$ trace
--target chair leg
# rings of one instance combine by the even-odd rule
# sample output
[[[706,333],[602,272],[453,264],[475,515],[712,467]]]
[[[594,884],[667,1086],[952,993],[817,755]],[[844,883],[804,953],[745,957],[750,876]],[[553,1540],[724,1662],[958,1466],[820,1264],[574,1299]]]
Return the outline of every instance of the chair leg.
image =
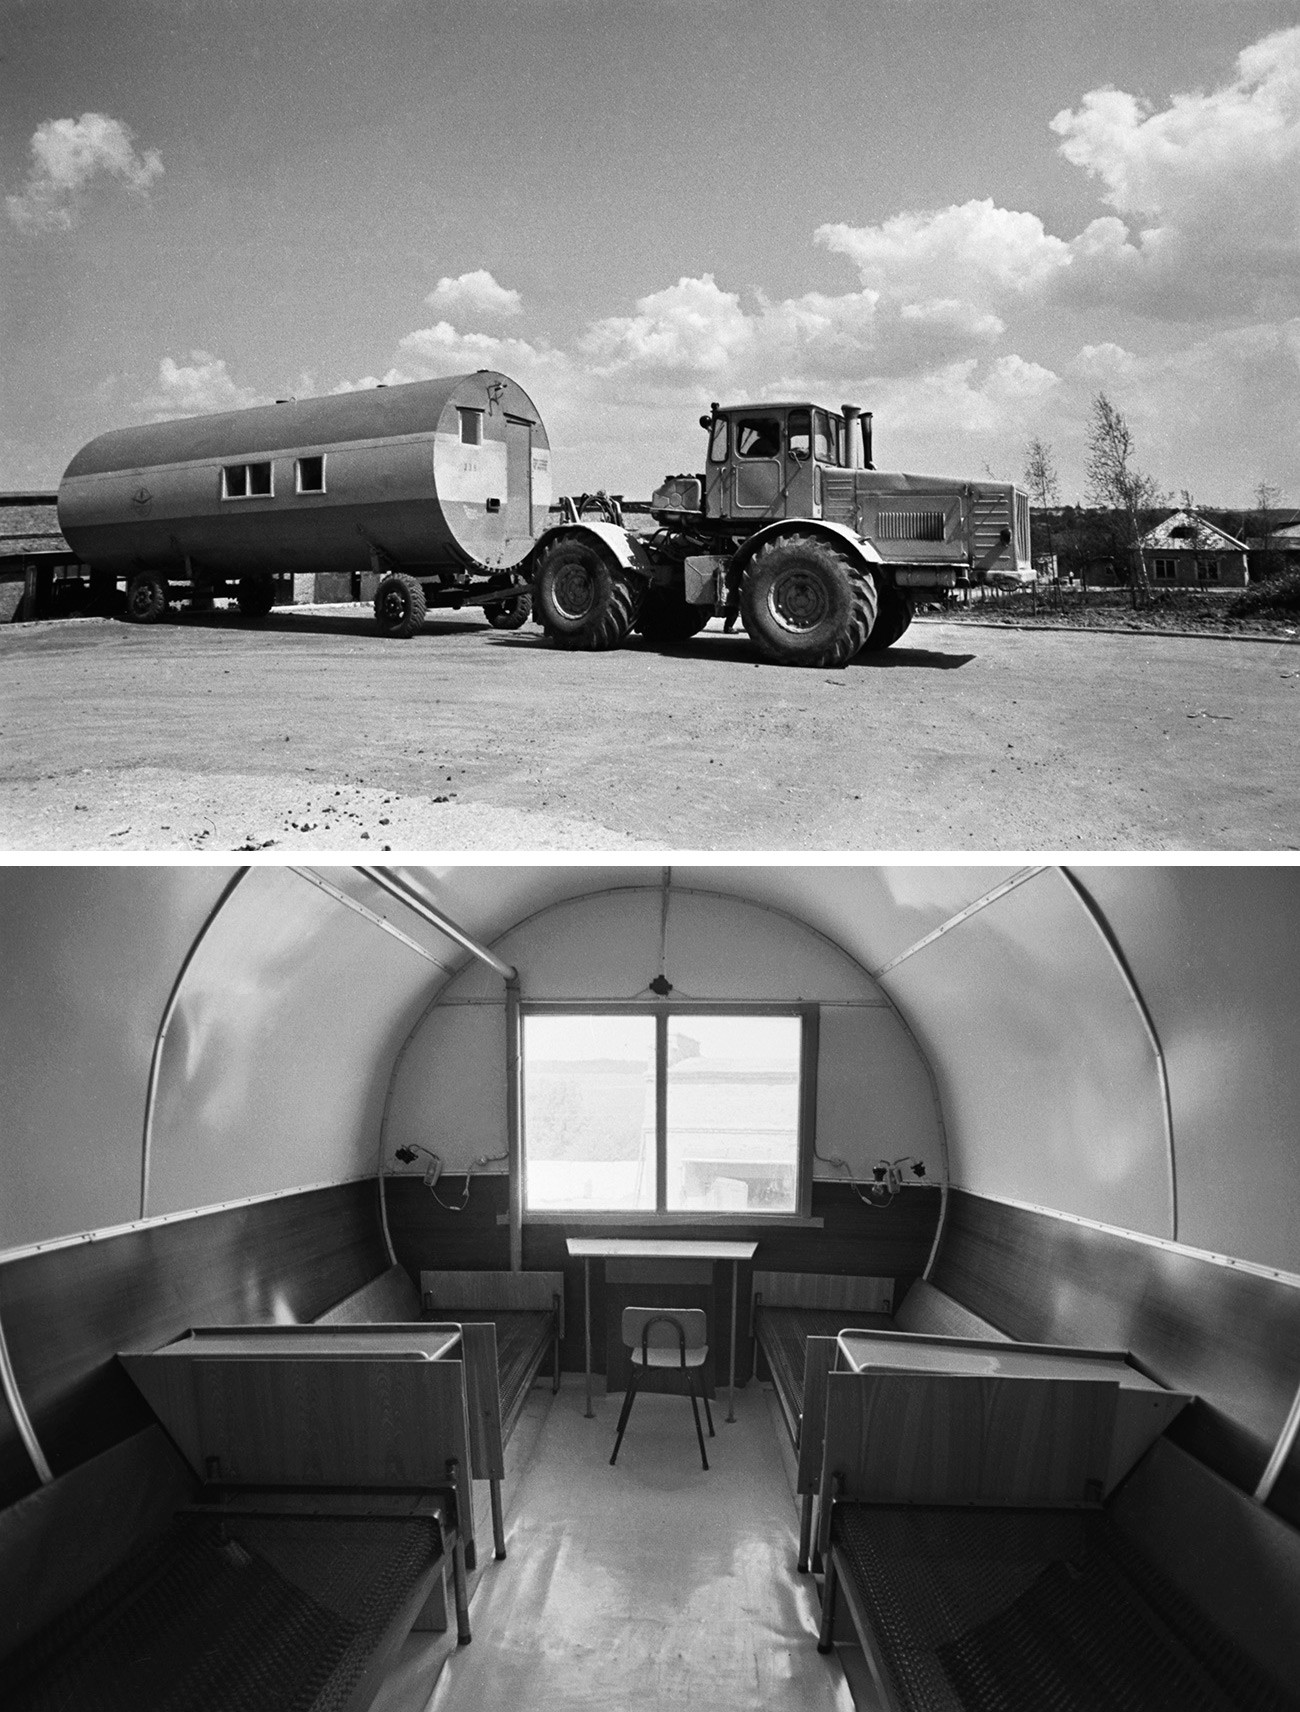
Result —
[[[505,1540],[501,1488],[500,1478],[492,1477],[490,1483],[491,1512],[494,1541],[494,1556],[498,1561],[506,1558],[507,1553]]]
[[[829,1653],[834,1649],[832,1637],[837,1581],[833,1555],[828,1552],[822,1595],[822,1613],[818,1643],[818,1652]]]
[[[708,1428],[709,1436],[716,1436],[708,1398],[701,1379],[700,1391],[704,1403]]]
[[[809,1569],[811,1546],[813,1514],[813,1494],[807,1493],[802,1498],[797,1568],[800,1573],[807,1573]]]
[[[699,1415],[695,1384],[695,1375],[693,1370],[688,1370],[687,1380],[688,1384],[688,1392],[692,1408],[696,1432],[702,1459],[703,1468],[707,1471],[709,1467]]]
[[[561,1348],[559,1338],[557,1334],[554,1340],[554,1351],[553,1394],[558,1394],[561,1386]]]
[[[615,1444],[610,1460],[611,1465],[615,1464],[636,1392],[639,1370],[634,1364],[630,1371],[628,1384],[618,1423]]]

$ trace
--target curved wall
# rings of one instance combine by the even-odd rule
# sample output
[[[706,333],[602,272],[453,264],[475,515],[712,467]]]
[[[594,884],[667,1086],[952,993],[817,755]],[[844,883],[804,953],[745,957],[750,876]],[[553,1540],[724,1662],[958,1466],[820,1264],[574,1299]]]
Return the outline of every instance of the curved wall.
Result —
[[[679,1000],[805,1002],[821,1005],[816,1176],[843,1181],[843,1173],[823,1161],[842,1157],[860,1179],[880,1157],[919,1156],[936,1182],[942,1176],[942,1139],[930,1081],[921,1055],[879,988],[843,951],[809,928],[776,912],[709,891],[671,889],[665,928],[659,888],[626,887],[555,905],[500,936],[493,949],[518,968],[522,1000],[610,1001],[648,998],[648,982],[660,972],[661,931],[666,972]],[[385,1135],[386,1161],[403,1144],[417,1144],[440,1154],[450,1172],[465,1171],[487,1157],[501,1170],[506,1149],[504,992],[501,980],[478,963],[459,972],[439,993],[399,1055]]]

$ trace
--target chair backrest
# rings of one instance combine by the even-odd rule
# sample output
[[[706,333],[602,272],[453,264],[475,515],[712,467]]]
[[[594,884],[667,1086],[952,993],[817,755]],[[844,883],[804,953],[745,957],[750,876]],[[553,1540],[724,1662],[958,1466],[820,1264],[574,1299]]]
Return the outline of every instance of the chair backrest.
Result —
[[[662,1308],[629,1306],[624,1309],[622,1317],[622,1336],[625,1346],[631,1349],[641,1347],[643,1335],[649,1323],[648,1346],[653,1348],[681,1349],[693,1350],[707,1347],[707,1314],[702,1308]],[[682,1331],[679,1339],[678,1326]]]

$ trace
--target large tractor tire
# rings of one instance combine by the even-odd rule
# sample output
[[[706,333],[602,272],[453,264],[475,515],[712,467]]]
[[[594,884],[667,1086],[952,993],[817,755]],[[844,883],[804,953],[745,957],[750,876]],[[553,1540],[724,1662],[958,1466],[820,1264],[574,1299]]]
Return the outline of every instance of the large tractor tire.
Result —
[[[126,595],[126,616],[131,622],[144,623],[157,622],[166,616],[170,607],[171,593],[167,579],[157,572],[143,571],[133,576],[129,582]]]
[[[426,615],[426,602],[423,588],[415,578],[399,573],[390,573],[382,578],[376,590],[374,601],[374,616],[378,628],[383,635],[399,638],[408,638],[422,629]]]
[[[239,577],[236,596],[239,611],[245,616],[255,618],[266,617],[274,606],[275,586],[273,578],[268,575],[251,573]]]
[[[635,625],[636,631],[654,646],[672,646],[684,643],[703,629],[712,615],[711,607],[689,603],[680,591],[651,587],[647,592]]]
[[[623,642],[638,619],[646,593],[646,582],[589,541],[562,538],[544,551],[536,574],[532,599],[533,613],[549,640],[562,649],[602,650],[617,647]]]
[[[877,616],[865,646],[867,651],[882,651],[897,642],[910,626],[913,616],[912,602],[895,589],[886,588],[879,591]]]
[[[865,646],[876,619],[877,589],[870,573],[826,541],[812,536],[790,535],[760,548],[747,568],[741,591],[741,614],[746,629],[759,652],[774,662],[819,667],[843,667]]]
[[[504,600],[485,602],[482,609],[489,624],[494,628],[502,630],[515,630],[521,628],[528,620],[532,611],[530,595],[524,593]]]

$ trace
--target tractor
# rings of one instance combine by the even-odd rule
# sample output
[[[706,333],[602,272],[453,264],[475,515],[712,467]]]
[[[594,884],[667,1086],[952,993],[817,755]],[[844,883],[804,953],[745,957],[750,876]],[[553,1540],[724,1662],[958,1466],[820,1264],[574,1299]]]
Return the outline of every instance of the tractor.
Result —
[[[653,533],[632,533],[614,500],[595,518],[568,500],[533,552],[532,613],[552,642],[568,650],[618,647],[634,629],[653,645],[680,645],[720,615],[729,631],[739,619],[760,654],[772,662],[841,668],[862,650],[886,649],[908,630],[916,601],[977,583],[1016,586],[1032,581],[1028,497],[1009,482],[960,480],[877,471],[873,465],[871,413],[798,402],[713,407],[699,421],[708,438],[704,473],[669,476],[650,499]]]

